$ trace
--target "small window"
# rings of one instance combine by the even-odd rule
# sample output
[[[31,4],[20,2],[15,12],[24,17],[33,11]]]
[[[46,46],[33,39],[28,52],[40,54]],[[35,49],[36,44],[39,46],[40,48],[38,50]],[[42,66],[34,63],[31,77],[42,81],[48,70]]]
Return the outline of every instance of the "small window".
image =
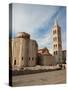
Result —
[[[54,29],[53,34],[56,34],[56,30],[55,31]]]
[[[22,59],[23,61],[23,56]]]
[[[14,65],[16,65],[16,60],[14,60]]]
[[[54,45],[54,49],[56,46],[57,45]]]
[[[57,51],[54,51],[54,55],[57,55]]]
[[[57,51],[55,51],[56,56],[57,55]]]
[[[30,56],[29,59],[30,61]]]
[[[56,30],[53,32],[56,33]]]
[[[55,49],[55,44],[54,47]]]
[[[57,48],[57,44],[56,45],[55,43],[54,48]]]
[[[32,61],[34,59],[32,56]]]
[[[57,44],[55,46],[57,49]]]
[[[55,51],[54,54],[55,56]]]

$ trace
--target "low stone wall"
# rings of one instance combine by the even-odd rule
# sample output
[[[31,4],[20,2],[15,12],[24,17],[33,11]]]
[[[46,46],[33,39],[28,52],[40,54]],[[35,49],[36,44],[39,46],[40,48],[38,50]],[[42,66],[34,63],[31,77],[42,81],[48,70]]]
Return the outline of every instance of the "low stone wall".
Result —
[[[52,67],[44,66],[37,66],[35,67],[26,67],[19,71],[15,70],[16,71],[12,71],[12,74],[13,76],[18,75],[24,75],[37,73],[46,72],[58,70],[61,70],[61,68],[57,66],[52,66],[54,67],[50,66]]]

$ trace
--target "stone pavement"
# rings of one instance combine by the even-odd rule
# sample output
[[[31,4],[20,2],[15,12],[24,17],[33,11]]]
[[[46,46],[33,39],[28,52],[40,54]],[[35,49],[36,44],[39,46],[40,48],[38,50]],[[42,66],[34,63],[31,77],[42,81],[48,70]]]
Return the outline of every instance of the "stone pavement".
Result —
[[[24,86],[37,85],[42,85],[55,84],[62,84],[66,83],[66,69],[64,69],[62,70],[55,71],[49,72],[45,72],[33,74],[25,75],[14,76],[12,77],[13,81],[13,86]]]

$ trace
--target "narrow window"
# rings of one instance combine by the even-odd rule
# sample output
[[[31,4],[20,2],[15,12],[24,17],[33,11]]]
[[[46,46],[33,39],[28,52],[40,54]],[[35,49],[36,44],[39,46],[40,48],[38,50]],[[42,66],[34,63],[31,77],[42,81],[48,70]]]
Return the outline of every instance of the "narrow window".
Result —
[[[33,56],[32,59],[33,61]]]
[[[56,33],[56,29],[55,32],[53,33]]]
[[[54,54],[55,56],[55,51]]]
[[[55,44],[54,47],[55,49]]]
[[[57,48],[57,43],[56,46]]]
[[[14,60],[14,65],[16,65],[16,60]]]
[[[53,33],[54,35],[56,32],[56,30],[54,30]]]
[[[29,59],[30,61],[30,56]]]
[[[22,59],[23,61],[23,56]]]
[[[56,54],[57,56],[57,52],[56,50]]]

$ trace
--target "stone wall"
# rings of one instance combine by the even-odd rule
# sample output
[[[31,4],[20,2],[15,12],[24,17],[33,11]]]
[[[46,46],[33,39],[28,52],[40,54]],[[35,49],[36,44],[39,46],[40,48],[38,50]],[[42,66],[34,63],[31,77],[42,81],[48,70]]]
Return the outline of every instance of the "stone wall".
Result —
[[[39,61],[40,65],[44,65],[49,66],[56,65],[56,61],[54,56],[45,55],[41,55],[43,56],[40,56],[40,60]]]
[[[30,40],[29,45],[29,57],[28,62],[28,66],[35,66],[37,61],[37,55],[38,47],[36,41],[32,40]]]

